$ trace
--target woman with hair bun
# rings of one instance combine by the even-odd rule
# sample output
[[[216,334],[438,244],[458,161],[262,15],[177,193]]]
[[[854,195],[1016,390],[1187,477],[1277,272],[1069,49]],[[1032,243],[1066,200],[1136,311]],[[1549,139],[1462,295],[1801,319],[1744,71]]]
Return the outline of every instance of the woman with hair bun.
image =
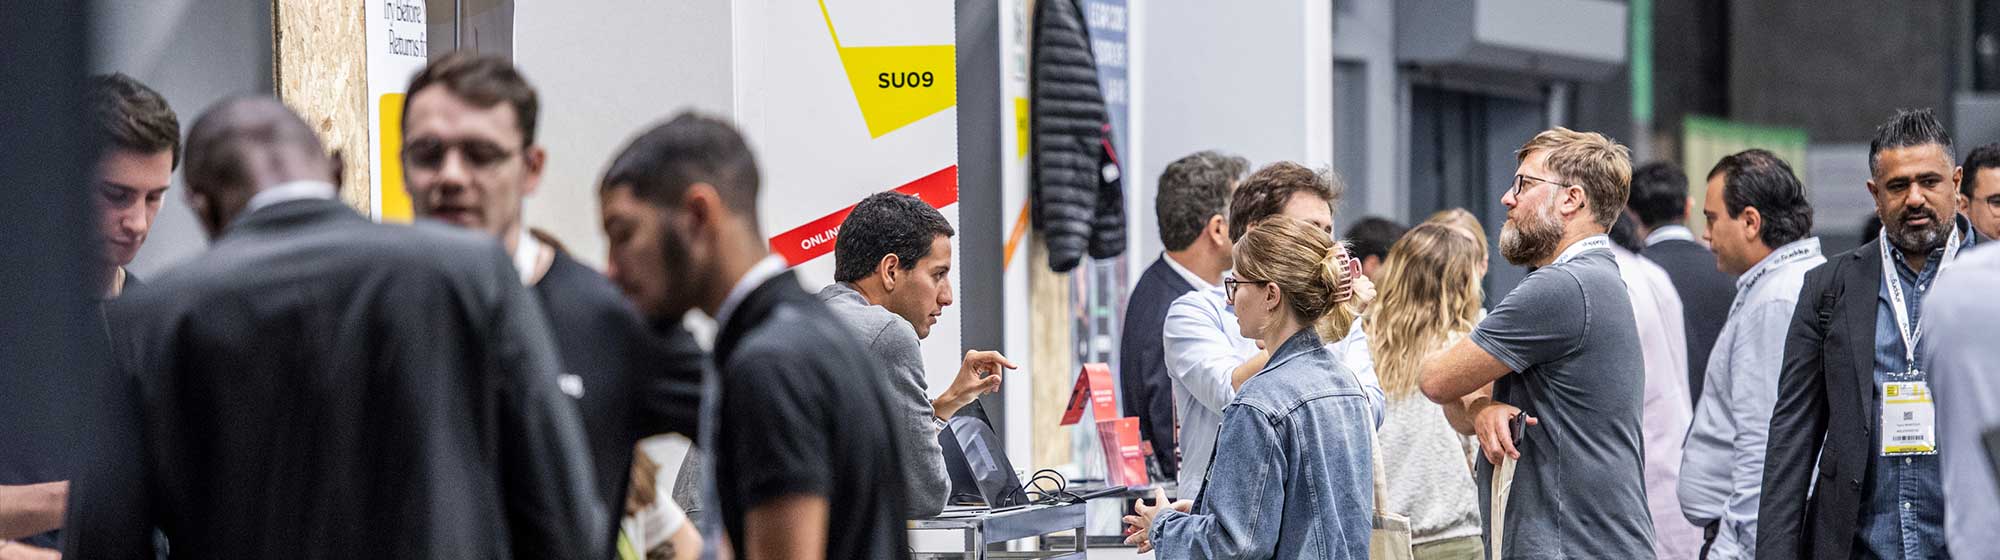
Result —
[[[1374,502],[1370,448],[1373,416],[1360,383],[1325,347],[1322,337],[1345,332],[1357,314],[1353,282],[1360,266],[1323,230],[1291,218],[1275,217],[1254,224],[1235,246],[1234,276],[1223,280],[1242,335],[1272,350],[1267,365],[1243,382],[1234,400],[1224,410],[1219,442],[1204,488],[1195,502],[1181,501],[1163,507],[1164,493],[1153,506],[1138,505],[1126,521],[1137,530],[1127,541],[1158,552],[1160,559],[1367,558]]]

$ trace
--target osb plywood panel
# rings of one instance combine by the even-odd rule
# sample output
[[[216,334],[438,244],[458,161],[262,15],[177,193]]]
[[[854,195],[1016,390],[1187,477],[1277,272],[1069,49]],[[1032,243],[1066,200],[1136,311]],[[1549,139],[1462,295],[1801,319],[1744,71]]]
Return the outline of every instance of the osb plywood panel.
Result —
[[[342,152],[344,164],[341,194],[343,201],[365,215],[371,212],[369,164],[366,51],[364,0],[273,0],[274,78],[280,98],[318,131],[329,149]]]
[[[1041,469],[1072,462],[1071,439],[1072,428],[1057,425],[1067,407],[1077,368],[1072,359],[1070,308],[1070,276],[1066,273],[1055,273],[1050,269],[1046,250],[1039,238],[1029,238],[1027,265],[1029,272],[1030,334],[1031,407],[1032,469]]]

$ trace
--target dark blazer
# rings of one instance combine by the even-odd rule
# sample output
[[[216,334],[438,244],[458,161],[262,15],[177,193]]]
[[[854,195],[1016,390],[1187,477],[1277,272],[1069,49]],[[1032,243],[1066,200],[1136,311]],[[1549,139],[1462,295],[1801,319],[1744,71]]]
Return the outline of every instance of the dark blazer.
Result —
[[[1165,316],[1172,302],[1195,288],[1170,266],[1164,254],[1145,270],[1128,299],[1119,356],[1121,406],[1125,415],[1138,418],[1140,435],[1150,442],[1163,477],[1171,481],[1177,474],[1175,411],[1171,377],[1164,363],[1162,329]]]
[[[775,499],[795,494],[823,495],[830,507],[825,558],[907,558],[905,481],[895,431],[900,425],[888,403],[885,369],[855,341],[851,328],[840,322],[817,298],[802,289],[794,272],[783,272],[752,289],[719,328],[714,352],[720,384],[712,466],[722,518],[736,551],[747,550],[743,524],[748,511]]]
[[[494,239],[471,231],[375,224],[334,200],[297,200],[252,211],[232,224],[205,254],[112,303],[112,324],[120,391],[106,396],[97,457],[74,488],[65,538],[70,558],[154,558],[152,528],[164,533],[178,558],[600,558],[608,521],[598,502],[575,403],[558,388],[556,351],[540,310]]]
[[[663,334],[655,334],[628,301],[608,279],[559,250],[547,273],[532,288],[555,338],[564,374],[576,376],[582,390],[578,405],[594,466],[600,504],[608,519],[622,519],[635,446],[639,440],[660,433],[679,433],[695,439],[704,368],[710,367],[707,356],[688,332],[675,323]],[[604,557],[613,557],[617,523],[606,525]]]
[[[1654,261],[1666,270],[1682,303],[1687,349],[1691,405],[1701,398],[1709,358],[1713,346],[1725,322],[1735,295],[1734,278],[1718,270],[1716,257],[1710,249],[1692,241],[1671,239],[1643,248],[1643,256]]]
[[[1806,275],[1787,340],[1774,413],[1771,420],[1759,515],[1757,559],[1848,558],[1851,552],[1863,499],[1864,484],[1873,463],[1874,357],[1879,292],[1882,280],[1879,243],[1870,243],[1832,257]],[[1814,482],[1815,457],[1819,474]],[[1808,487],[1816,488],[1808,499]]]

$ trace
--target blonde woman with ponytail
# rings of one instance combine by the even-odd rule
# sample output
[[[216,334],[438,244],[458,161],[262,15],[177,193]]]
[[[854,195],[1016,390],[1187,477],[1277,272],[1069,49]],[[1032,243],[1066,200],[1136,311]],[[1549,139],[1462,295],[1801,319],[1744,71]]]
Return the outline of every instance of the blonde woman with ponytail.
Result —
[[[1483,557],[1477,491],[1468,462],[1464,437],[1448,423],[1443,408],[1419,393],[1419,372],[1425,359],[1471,332],[1481,312],[1485,249],[1465,228],[1439,223],[1425,223],[1411,230],[1392,247],[1383,266],[1378,296],[1360,327],[1367,337],[1367,349],[1384,389],[1387,402],[1386,419],[1377,434],[1385,490],[1383,509],[1409,518],[1414,557],[1419,560],[1476,560]]]
[[[1164,506],[1140,504],[1126,521],[1137,530],[1127,541],[1140,545],[1141,552],[1158,549],[1161,558],[1253,559],[1276,558],[1367,558],[1374,505],[1373,470],[1369,449],[1373,417],[1361,383],[1325,347],[1322,336],[1345,332],[1355,316],[1355,282],[1360,267],[1325,230],[1282,215],[1252,226],[1235,247],[1233,277],[1223,280],[1242,336],[1259,341],[1272,357],[1244,383],[1223,412],[1221,434],[1203,491],[1195,503],[1183,501]]]

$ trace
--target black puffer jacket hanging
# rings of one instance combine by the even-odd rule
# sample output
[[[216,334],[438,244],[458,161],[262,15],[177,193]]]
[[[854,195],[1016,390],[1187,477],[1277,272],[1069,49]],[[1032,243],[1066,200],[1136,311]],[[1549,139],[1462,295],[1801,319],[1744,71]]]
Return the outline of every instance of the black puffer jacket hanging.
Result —
[[[1125,247],[1125,220],[1120,166],[1113,147],[1109,118],[1083,16],[1075,0],[1041,0],[1036,6],[1030,86],[1031,108],[1030,176],[1034,223],[1046,241],[1051,268],[1059,273],[1073,269],[1087,251],[1092,258],[1110,258],[1121,254]]]

